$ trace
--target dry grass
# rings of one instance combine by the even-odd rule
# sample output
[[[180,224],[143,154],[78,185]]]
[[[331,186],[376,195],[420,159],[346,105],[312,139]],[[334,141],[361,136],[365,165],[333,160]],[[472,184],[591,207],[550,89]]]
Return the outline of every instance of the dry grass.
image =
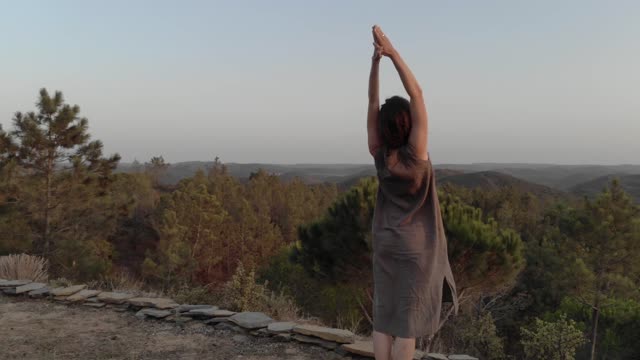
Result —
[[[87,284],[89,288],[107,291],[122,292],[134,294],[137,296],[154,297],[160,297],[164,296],[163,292],[148,287],[143,281],[136,277],[125,271],[117,271],[110,274],[103,276],[98,280],[91,281]]]
[[[30,280],[36,282],[46,282],[48,279],[48,261],[42,257],[23,254],[11,254],[13,255],[0,256],[0,278],[20,280]]]

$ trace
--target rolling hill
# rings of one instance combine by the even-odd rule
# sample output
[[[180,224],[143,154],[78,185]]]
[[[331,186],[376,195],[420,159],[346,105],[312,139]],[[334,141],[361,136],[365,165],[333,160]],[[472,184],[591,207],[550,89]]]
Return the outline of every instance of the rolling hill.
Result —
[[[572,165],[476,163],[478,164],[435,164],[437,183],[450,183],[467,187],[482,187],[490,189],[506,186],[512,186],[540,195],[556,196],[570,194],[590,196],[598,192],[614,177],[620,177],[623,188],[639,202],[640,192],[640,165]],[[362,177],[375,176],[376,172],[373,164],[302,164],[226,163],[227,168],[232,175],[244,180],[248,179],[251,174],[261,169],[287,180],[297,177],[308,183],[321,183],[325,182],[336,183],[341,190],[347,189],[357,183]],[[160,182],[167,184],[174,184],[184,178],[193,176],[198,169],[208,170],[212,166],[212,162],[193,161],[171,164]],[[131,164],[124,163],[119,166],[118,171],[128,172],[135,171]]]
[[[582,196],[593,197],[602,191],[606,187],[607,187],[614,178],[618,178],[623,189],[634,198],[637,203],[640,203],[640,175],[611,174],[573,186],[570,190],[574,194]]]

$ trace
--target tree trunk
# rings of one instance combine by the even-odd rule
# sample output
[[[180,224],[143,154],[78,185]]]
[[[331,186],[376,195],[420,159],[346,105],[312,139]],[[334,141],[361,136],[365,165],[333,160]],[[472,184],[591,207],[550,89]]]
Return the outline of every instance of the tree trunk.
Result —
[[[50,254],[50,217],[51,195],[51,166],[49,166],[47,170],[46,179],[46,183],[45,206],[44,213],[45,219],[43,238],[43,255],[48,258]]]
[[[595,360],[596,358],[596,346],[597,334],[599,315],[599,310],[598,306],[594,306],[593,310],[592,311],[592,316],[593,322],[591,338],[592,345],[591,346],[591,355],[590,359]]]

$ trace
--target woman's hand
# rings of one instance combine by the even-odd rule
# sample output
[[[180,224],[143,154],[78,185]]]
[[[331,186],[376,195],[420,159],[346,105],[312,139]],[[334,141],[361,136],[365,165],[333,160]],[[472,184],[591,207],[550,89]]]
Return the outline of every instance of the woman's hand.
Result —
[[[388,37],[386,36],[378,25],[373,25],[372,31],[375,43],[379,46],[376,49],[380,46],[381,54],[385,56],[390,57],[396,52]]]
[[[373,61],[378,61],[381,59],[382,55],[382,47],[377,44],[374,42],[373,44],[374,48],[374,52],[372,58]]]

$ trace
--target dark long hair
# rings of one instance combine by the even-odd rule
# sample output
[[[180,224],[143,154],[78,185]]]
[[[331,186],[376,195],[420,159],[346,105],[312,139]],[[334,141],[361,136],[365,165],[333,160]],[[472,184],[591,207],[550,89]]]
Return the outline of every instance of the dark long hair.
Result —
[[[412,124],[409,101],[401,96],[394,96],[387,99],[380,109],[378,118],[379,120],[379,127],[381,138],[385,151],[397,149],[399,157],[399,161],[408,167],[416,164],[416,160],[412,146],[409,142],[409,136],[411,132]],[[385,153],[385,156],[389,155]]]

